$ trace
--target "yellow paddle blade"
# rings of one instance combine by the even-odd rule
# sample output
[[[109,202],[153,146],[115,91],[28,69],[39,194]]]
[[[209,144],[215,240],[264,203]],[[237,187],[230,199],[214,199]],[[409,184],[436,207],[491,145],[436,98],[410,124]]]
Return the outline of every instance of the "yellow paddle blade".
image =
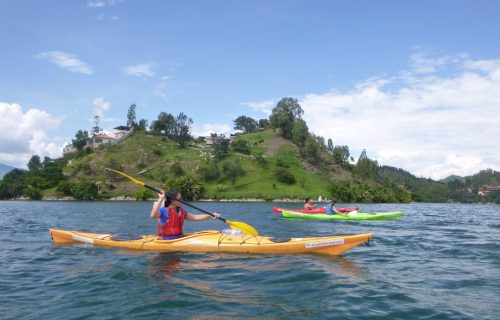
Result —
[[[114,172],[121,175],[142,186],[146,185],[142,182],[124,173],[113,169],[107,168],[106,169]]]
[[[248,234],[252,235],[257,236],[259,235],[258,231],[253,227],[247,223],[235,221],[231,221],[226,219],[225,222],[233,229],[242,231],[244,234]]]

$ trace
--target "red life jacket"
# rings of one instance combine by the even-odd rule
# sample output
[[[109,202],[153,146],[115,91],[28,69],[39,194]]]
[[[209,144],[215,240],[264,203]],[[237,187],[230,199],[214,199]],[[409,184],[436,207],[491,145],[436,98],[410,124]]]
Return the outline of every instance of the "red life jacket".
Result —
[[[164,238],[170,236],[175,236],[183,234],[183,227],[184,221],[187,215],[186,211],[181,207],[178,214],[173,208],[169,207],[168,206],[168,218],[166,223],[162,226],[160,223],[160,218],[157,219],[158,229],[158,235]]]

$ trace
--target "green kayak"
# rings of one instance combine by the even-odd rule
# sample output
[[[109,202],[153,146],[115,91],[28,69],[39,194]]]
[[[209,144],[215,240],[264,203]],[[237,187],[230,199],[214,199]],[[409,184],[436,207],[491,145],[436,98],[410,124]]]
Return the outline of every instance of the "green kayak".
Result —
[[[282,210],[282,216],[286,218],[308,219],[321,220],[389,220],[396,219],[402,216],[404,212],[389,212],[369,213],[365,213],[357,212],[359,213],[339,214],[330,215],[328,214],[316,214],[304,213]]]

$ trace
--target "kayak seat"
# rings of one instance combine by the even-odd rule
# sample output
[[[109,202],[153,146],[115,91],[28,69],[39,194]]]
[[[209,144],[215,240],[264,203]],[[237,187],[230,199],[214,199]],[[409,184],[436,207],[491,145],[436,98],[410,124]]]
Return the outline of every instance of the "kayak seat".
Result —
[[[113,235],[111,238],[111,240],[118,241],[123,241],[138,240],[142,239],[142,236],[127,234],[116,234],[118,235]]]
[[[291,240],[291,238],[282,238],[276,237],[273,237],[269,238],[270,241],[276,243],[282,243],[287,242]]]

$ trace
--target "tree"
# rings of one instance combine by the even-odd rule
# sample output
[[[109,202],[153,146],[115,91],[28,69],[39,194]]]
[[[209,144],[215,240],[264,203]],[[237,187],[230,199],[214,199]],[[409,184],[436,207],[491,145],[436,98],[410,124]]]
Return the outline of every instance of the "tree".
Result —
[[[146,131],[146,129],[148,125],[148,121],[146,119],[143,119],[139,120],[139,121],[137,125],[137,130],[142,131],[142,132]]]
[[[129,107],[127,115],[127,126],[132,127],[133,127],[137,126],[136,117],[136,113],[135,108],[136,110],[136,104],[134,103]]]
[[[234,129],[240,130],[244,130],[246,132],[251,132],[255,131],[258,127],[258,124],[256,120],[250,117],[246,116],[240,116],[234,120]]]
[[[307,159],[310,163],[315,163],[319,160],[319,156],[320,146],[316,140],[314,138],[308,137],[304,143],[304,147],[300,149],[301,153],[301,155]]]
[[[100,117],[99,115],[95,115],[94,118],[94,127],[92,127],[91,133],[90,135],[94,137],[98,135],[102,132],[102,129],[99,127]]]
[[[223,164],[223,171],[226,177],[231,180],[233,187],[235,186],[237,178],[241,176],[244,172],[243,169],[240,164],[239,161],[233,162],[235,161],[228,161]]]
[[[258,122],[260,128],[265,129],[269,127],[270,123],[271,122],[267,119],[260,119]]]
[[[37,171],[41,169],[42,168],[42,164],[38,155],[33,155],[29,161],[27,165],[29,170],[32,171]]]
[[[346,166],[349,164],[349,160],[350,154],[349,149],[347,145],[343,146],[335,146],[333,149],[332,153],[331,153],[334,159],[339,165]]]
[[[161,112],[158,116],[157,120],[153,121],[151,124],[150,128],[154,134],[163,134],[171,138],[174,134],[176,129],[176,121],[173,115],[169,113],[163,112]]]
[[[279,129],[281,132],[282,136],[288,139],[292,139],[292,133],[294,121],[301,118],[303,111],[300,105],[296,99],[287,97],[282,99],[278,102],[276,107],[272,111],[272,113],[270,117],[270,121],[273,127]]]
[[[358,176],[365,179],[374,179],[377,171],[378,165],[379,164],[375,161],[371,160],[367,157],[366,151],[364,148],[363,150],[354,169],[353,173]]]
[[[331,138],[329,138],[327,142],[327,152],[331,155],[333,155],[333,152],[334,148],[333,143]]]
[[[292,142],[299,146],[299,147],[303,147],[305,142],[309,135],[309,134],[308,128],[306,122],[302,119],[298,119],[293,123],[292,136]]]
[[[218,178],[219,176],[219,169],[217,161],[214,159],[201,163],[198,169],[198,174],[200,174],[205,181],[212,181]]]
[[[213,145],[213,151],[214,157],[217,161],[224,158],[228,155],[229,151],[229,141],[225,137],[223,134],[218,135],[216,134],[211,134],[213,142],[212,147]]]
[[[191,127],[192,123],[193,125],[193,120],[183,113],[181,111],[177,117],[176,119],[175,130],[173,137],[172,137],[174,141],[176,141],[179,147],[182,148],[186,147],[188,141],[192,140],[192,136],[190,135]]]
[[[87,131],[85,131],[79,130],[75,135],[75,139],[72,140],[72,145],[79,151],[83,150],[87,143],[89,138],[89,135]]]

